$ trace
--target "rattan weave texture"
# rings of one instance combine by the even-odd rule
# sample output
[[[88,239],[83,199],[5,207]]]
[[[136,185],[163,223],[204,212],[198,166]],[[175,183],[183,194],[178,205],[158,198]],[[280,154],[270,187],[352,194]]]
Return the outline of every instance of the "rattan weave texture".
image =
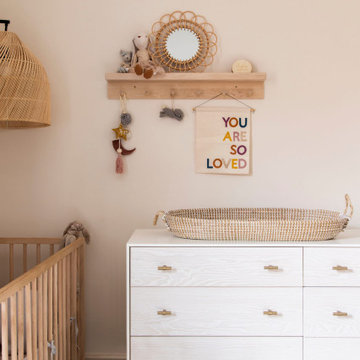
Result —
[[[182,209],[165,212],[159,211],[154,220],[154,226],[159,216],[167,225],[169,230],[175,235],[182,238],[204,240],[224,240],[263,241],[290,241],[294,242],[331,240],[345,229],[353,213],[353,208],[349,196],[346,194],[346,208],[343,214],[335,211],[280,208],[218,208],[196,209]],[[349,216],[347,213],[350,208]]]
[[[50,125],[50,88],[46,72],[43,66],[40,62],[21,41],[16,34],[6,31],[0,31],[0,128],[44,127]]]

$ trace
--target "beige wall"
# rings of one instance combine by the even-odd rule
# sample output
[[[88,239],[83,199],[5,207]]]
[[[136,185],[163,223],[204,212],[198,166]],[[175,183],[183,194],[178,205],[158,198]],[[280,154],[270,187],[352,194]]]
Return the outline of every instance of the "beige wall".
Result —
[[[125,244],[133,229],[151,226],[152,217],[156,210],[200,206],[263,206],[316,207],[343,210],[343,193],[349,192],[356,207],[360,206],[360,167],[358,157],[360,150],[360,86],[360,23],[358,19],[360,4],[357,0],[243,0],[124,1],[108,0],[2,0],[0,4],[1,18],[11,18],[11,27],[42,61],[47,69],[52,89],[52,127],[45,129],[10,131],[0,131],[0,219],[1,235],[59,235],[69,220],[78,219],[86,223],[92,235],[92,243],[87,249],[87,352],[92,353],[122,353],[125,349]],[[193,154],[193,115],[190,109],[200,101],[177,101],[176,105],[185,109],[186,117],[183,122],[158,118],[159,109],[169,101],[130,101],[128,107],[134,118],[131,143],[138,148],[133,155],[126,158],[126,174],[119,176],[114,173],[115,154],[111,147],[112,129],[118,123],[119,102],[107,100],[104,73],[115,70],[119,62],[118,49],[129,47],[134,33],[148,29],[163,14],[180,8],[191,9],[204,15],[215,25],[219,40],[219,52],[210,71],[228,71],[234,59],[247,57],[258,71],[266,71],[268,75],[265,100],[247,101],[257,109],[253,122],[253,177],[198,175],[194,173]],[[357,212],[352,224],[360,224],[360,218]]]

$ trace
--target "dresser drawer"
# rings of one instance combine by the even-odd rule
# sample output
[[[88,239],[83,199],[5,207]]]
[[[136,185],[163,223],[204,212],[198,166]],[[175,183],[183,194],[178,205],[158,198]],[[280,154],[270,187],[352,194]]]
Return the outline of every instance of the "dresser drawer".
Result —
[[[131,360],[215,360],[298,360],[302,360],[302,338],[260,338],[216,337],[214,338],[198,337],[131,337]]]
[[[360,248],[306,248],[304,251],[304,286],[360,286]]]
[[[360,339],[352,338],[305,338],[304,341],[304,360],[359,360],[360,356]]]
[[[317,288],[304,288],[304,335],[307,337],[360,337],[360,288],[325,288],[327,287]]]
[[[222,247],[194,248],[156,247],[158,248],[131,248],[131,286],[302,286],[302,248],[226,248]]]
[[[276,336],[302,336],[302,288],[296,288],[202,288],[190,287],[186,288],[176,287],[132,287],[131,292],[131,307],[130,312],[132,336],[152,336],[156,335],[171,336]],[[279,315],[263,314],[269,310],[276,311]]]

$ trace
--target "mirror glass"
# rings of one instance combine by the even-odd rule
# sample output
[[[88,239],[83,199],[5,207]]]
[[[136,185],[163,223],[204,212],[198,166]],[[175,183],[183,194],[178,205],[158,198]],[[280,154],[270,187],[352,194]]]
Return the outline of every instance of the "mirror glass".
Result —
[[[184,28],[180,28],[175,30],[170,33],[166,40],[166,49],[171,57],[179,61],[185,61],[189,60],[196,55],[199,49],[199,39],[195,32]]]

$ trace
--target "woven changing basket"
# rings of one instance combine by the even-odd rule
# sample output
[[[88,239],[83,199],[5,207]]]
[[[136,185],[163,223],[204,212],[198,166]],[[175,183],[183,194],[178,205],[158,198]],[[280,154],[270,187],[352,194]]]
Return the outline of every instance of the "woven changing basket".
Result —
[[[190,209],[173,210],[168,212],[160,211],[155,215],[154,225],[156,225],[159,215],[166,224],[169,230],[175,235],[182,238],[204,240],[235,240],[258,241],[320,241],[334,239],[339,232],[344,230],[353,214],[353,207],[348,195],[345,195],[346,207],[343,215],[336,211],[277,208],[224,208]]]

